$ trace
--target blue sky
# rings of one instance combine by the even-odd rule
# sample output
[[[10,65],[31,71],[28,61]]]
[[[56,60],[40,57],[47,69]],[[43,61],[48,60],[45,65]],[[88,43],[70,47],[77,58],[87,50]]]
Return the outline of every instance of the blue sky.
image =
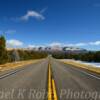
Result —
[[[15,47],[25,47],[37,45],[50,45],[55,44],[71,46],[75,46],[88,49],[95,50],[100,50],[100,0],[0,0],[0,35],[3,31],[4,32],[7,39],[7,44],[10,48],[10,46]]]

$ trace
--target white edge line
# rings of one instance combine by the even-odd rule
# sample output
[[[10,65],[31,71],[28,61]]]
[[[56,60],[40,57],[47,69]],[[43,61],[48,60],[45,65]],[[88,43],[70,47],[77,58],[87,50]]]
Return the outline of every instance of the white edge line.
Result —
[[[87,75],[95,78],[100,80],[100,77],[95,76],[84,71],[82,71],[76,68],[74,68],[74,69]]]

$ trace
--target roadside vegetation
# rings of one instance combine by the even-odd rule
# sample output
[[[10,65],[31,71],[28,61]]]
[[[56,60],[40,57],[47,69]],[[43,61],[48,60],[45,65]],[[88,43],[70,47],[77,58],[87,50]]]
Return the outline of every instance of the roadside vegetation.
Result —
[[[52,55],[54,58],[61,59],[72,59],[84,61],[91,62],[100,62],[100,51],[94,51],[96,52],[92,51],[90,51],[86,53],[71,53],[63,52],[59,53],[59,52],[52,53]]]
[[[47,57],[47,53],[45,52],[41,52],[30,50],[20,50],[22,49],[16,50],[17,49],[13,50],[7,50],[6,47],[6,40],[4,36],[0,36],[0,64],[8,63],[9,62],[22,61],[36,59],[44,58]]]
[[[2,64],[8,62],[9,62],[9,58],[6,48],[6,41],[4,37],[5,36],[0,36],[0,64]]]
[[[35,59],[39,59],[44,58],[48,56],[48,54],[49,54],[53,55],[51,56],[57,59],[72,59],[85,61],[92,62],[100,62],[100,51],[91,51],[84,53],[76,53],[60,52],[61,51],[55,52],[57,51],[53,52],[40,51],[28,50],[19,49],[7,50],[6,47],[6,40],[4,36],[0,36],[0,64],[8,63],[9,62],[22,61]]]

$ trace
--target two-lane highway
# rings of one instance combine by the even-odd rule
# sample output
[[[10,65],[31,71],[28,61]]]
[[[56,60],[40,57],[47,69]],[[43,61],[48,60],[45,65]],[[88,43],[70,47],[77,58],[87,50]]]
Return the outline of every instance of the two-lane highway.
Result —
[[[0,100],[100,100],[100,75],[96,75],[95,73],[84,70],[80,68],[80,69],[76,67],[71,65],[65,64],[64,63],[54,59],[50,57],[33,64],[28,65],[22,68],[18,68],[17,70],[13,70],[8,72],[0,73]],[[50,92],[51,96],[47,94]]]

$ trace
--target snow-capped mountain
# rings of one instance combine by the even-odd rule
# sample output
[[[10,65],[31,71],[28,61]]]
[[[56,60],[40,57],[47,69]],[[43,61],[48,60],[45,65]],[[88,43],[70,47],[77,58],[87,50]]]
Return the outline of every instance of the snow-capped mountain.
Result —
[[[63,46],[64,47],[58,46],[51,46],[43,47],[45,46],[41,47],[43,46],[39,47],[29,48],[27,49],[38,51],[43,51],[56,52],[60,51],[63,52],[69,52],[67,53],[73,52],[78,53],[83,52],[87,52],[87,50],[85,49],[75,47],[71,47]]]

